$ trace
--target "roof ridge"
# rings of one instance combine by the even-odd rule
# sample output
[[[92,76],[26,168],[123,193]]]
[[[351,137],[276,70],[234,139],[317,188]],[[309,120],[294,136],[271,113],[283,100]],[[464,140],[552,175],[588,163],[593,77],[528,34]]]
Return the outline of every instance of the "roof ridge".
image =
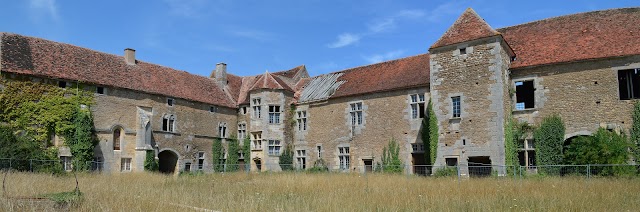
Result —
[[[322,74],[312,77],[311,76],[312,79],[317,77],[326,75],[340,73],[344,73],[352,71],[356,69],[372,66],[377,65],[382,65],[382,64],[394,62],[407,59],[421,56],[430,54],[427,52],[428,53],[423,53],[415,55],[408,56],[406,57],[389,60],[377,63],[370,64],[353,67],[345,69],[338,71]]]
[[[583,15],[593,13],[611,12],[613,11],[629,9],[635,9],[640,10],[640,7],[624,7],[620,8],[613,8],[602,10],[589,11],[585,12],[581,12],[563,15],[556,16],[537,20],[532,21],[515,25],[498,28],[496,29],[497,31],[504,30],[508,30],[506,29],[511,28],[518,27],[533,24],[541,22],[550,21],[557,19],[574,16]]]
[[[492,27],[480,16],[473,9],[469,7],[463,12],[445,32],[429,49],[432,49],[455,44],[487,37],[493,36],[500,33]],[[469,30],[470,27],[474,27],[476,29],[471,29],[472,31]]]

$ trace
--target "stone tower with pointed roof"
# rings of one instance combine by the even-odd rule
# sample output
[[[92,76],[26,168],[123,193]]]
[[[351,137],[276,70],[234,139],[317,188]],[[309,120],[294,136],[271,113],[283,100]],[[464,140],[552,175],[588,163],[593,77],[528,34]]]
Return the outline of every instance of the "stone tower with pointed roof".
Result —
[[[468,174],[469,170],[464,167],[482,164],[504,165],[504,125],[509,113],[508,108],[510,100],[508,90],[508,69],[512,52],[500,34],[485,22],[477,13],[470,8],[465,11],[430,49],[430,86],[431,96],[439,124],[439,138],[438,155],[435,165],[461,165],[461,174]],[[500,174],[505,170],[498,170]]]

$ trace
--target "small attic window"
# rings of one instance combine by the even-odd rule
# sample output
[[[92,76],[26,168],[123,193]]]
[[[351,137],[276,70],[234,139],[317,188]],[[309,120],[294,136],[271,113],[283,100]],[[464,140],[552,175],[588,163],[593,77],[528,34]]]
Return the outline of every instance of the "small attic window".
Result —
[[[209,108],[209,112],[213,113],[217,112],[217,107],[213,106],[210,106]]]
[[[459,48],[460,55],[462,55],[466,54],[466,47],[462,47],[464,48]]]
[[[104,87],[98,86],[96,88],[96,93],[99,94],[105,94],[105,90]]]
[[[64,81],[58,81],[58,86],[61,88],[66,88],[67,87],[67,83]]]
[[[174,104],[174,99],[170,98],[167,98],[167,105],[169,106],[173,106]]]

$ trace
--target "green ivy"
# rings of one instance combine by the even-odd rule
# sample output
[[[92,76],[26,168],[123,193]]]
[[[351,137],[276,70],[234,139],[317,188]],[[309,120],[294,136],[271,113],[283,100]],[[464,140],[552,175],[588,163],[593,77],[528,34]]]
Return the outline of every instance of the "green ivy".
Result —
[[[251,158],[251,141],[249,136],[248,135],[243,138],[243,143],[242,152],[243,150],[245,164],[250,164]]]
[[[534,132],[534,138],[536,142],[536,164],[540,166],[551,165],[558,165],[562,163],[563,157],[562,151],[563,149],[565,129],[564,124],[560,116],[556,115],[550,115],[552,116],[545,117],[538,128]],[[538,170],[543,174],[559,174],[559,168],[555,167],[545,167]]]
[[[73,122],[74,128],[70,134],[65,136],[65,145],[69,147],[73,157],[73,165],[76,170],[88,170],[90,166],[89,162],[93,161],[93,151],[98,142],[95,132],[92,115],[88,109],[77,108],[74,115]]]
[[[424,147],[425,149],[425,155],[427,163],[433,165],[435,162],[437,157],[438,137],[439,136],[438,131],[438,122],[437,117],[433,108],[432,100],[430,99],[427,106],[427,116],[423,122],[423,130],[428,128],[428,133],[423,133],[422,138],[425,143]]]
[[[514,123],[515,121],[510,114],[505,123],[504,129],[505,153],[505,166],[514,166],[519,165],[518,151],[517,147],[517,143],[520,139],[515,131],[517,131]],[[513,168],[508,168],[507,171],[513,171]]]
[[[631,130],[630,131],[631,142],[633,146],[634,158],[635,156],[636,161],[640,161],[640,101],[635,101],[634,104],[634,108],[632,114],[632,121],[633,121]]]
[[[238,153],[240,149],[238,141],[234,136],[231,136],[231,138],[227,139],[228,148],[227,149],[228,154],[226,162],[227,166],[227,167],[226,171],[230,172],[237,171],[238,169],[238,164],[239,158]]]
[[[224,154],[224,150],[222,144],[222,140],[219,138],[215,138],[213,139],[212,150],[212,162],[214,170],[214,171],[221,172],[223,171],[223,165],[222,161]]]
[[[279,157],[279,164],[282,170],[285,171],[292,170],[294,169],[293,162],[293,151],[292,151],[290,146],[286,144],[284,150]]]
[[[146,153],[146,155],[144,163],[144,168],[146,171],[150,171],[154,172],[159,170],[159,166],[158,162],[155,158],[155,151],[153,150],[147,150]]]

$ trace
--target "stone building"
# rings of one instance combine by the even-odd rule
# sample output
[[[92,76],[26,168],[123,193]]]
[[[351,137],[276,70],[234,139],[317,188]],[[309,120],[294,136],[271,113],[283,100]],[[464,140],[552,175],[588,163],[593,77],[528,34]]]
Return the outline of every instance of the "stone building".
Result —
[[[640,8],[624,8],[561,16],[504,28],[494,29],[471,9],[467,9],[431,47],[427,53],[310,77],[304,65],[283,71],[242,77],[227,73],[227,64],[217,64],[208,78],[136,60],[134,49],[125,49],[123,56],[107,54],[71,45],[9,33],[1,33],[0,57],[2,77],[8,80],[30,80],[95,91],[96,104],[91,107],[100,143],[95,150],[97,161],[102,161],[104,171],[115,172],[142,171],[146,152],[151,149],[158,157],[162,171],[213,171],[213,162],[225,158],[211,158],[214,139],[219,138],[225,146],[230,137],[250,138],[250,155],[232,152],[225,154],[239,154],[241,164],[248,164],[252,171],[279,170],[278,157],[287,147],[293,151],[295,165],[301,169],[308,169],[321,159],[332,171],[370,171],[381,159],[383,149],[392,139],[400,145],[400,157],[410,173],[426,173],[418,165],[425,165],[423,143],[420,137],[421,125],[427,103],[431,98],[438,121],[439,137],[436,166],[461,165],[462,174],[469,174],[468,165],[505,165],[504,126],[509,117],[536,125],[549,114],[559,114],[566,123],[566,139],[595,132],[600,127],[625,131],[630,128],[633,99],[640,98],[640,37]],[[535,142],[528,138],[520,151],[520,165],[534,166]]]

